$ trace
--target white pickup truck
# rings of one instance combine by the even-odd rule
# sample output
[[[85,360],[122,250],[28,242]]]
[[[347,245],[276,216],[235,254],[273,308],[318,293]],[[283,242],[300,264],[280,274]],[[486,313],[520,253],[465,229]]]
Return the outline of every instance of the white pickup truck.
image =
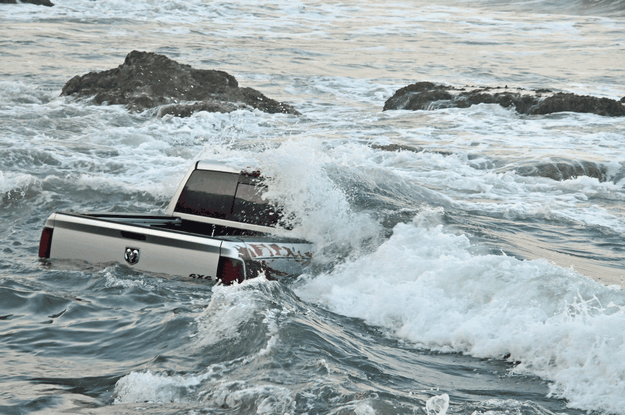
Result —
[[[280,210],[262,197],[265,186],[259,173],[240,171],[217,162],[199,161],[190,168],[163,215],[98,213],[83,214],[60,212],[53,213],[47,220],[40,239],[39,258],[79,260],[95,263],[121,263],[138,270],[166,274],[229,284],[258,276],[262,272],[270,279],[300,274],[311,261],[311,244],[305,241],[276,235],[275,227],[280,219]]]

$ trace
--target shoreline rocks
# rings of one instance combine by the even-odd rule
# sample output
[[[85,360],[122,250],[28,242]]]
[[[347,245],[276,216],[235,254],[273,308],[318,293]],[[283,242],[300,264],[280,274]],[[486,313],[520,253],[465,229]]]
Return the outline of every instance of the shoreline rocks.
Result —
[[[584,95],[578,95],[570,93],[556,93],[546,89],[528,90],[520,88],[496,87],[465,87],[461,88],[429,82],[419,82],[397,90],[393,96],[386,101],[383,110],[431,110],[445,108],[466,108],[480,103],[497,104],[507,108],[512,107],[520,114],[531,115],[543,115],[560,112],[592,113],[605,116],[625,116],[625,97],[619,101],[607,98],[601,98]]]
[[[269,113],[301,114],[288,104],[271,99],[251,88],[240,88],[235,77],[223,71],[195,69],[188,65],[181,64],[165,56],[150,52],[131,51],[126,57],[124,63],[116,68],[100,72],[92,72],[74,77],[67,82],[62,89],[61,96],[72,96],[77,99],[92,97],[94,104],[125,105],[130,111],[140,112],[150,108],[161,107],[158,112],[159,117],[168,114],[182,117],[189,116],[197,111],[230,112],[239,109],[256,109]]]
[[[240,88],[235,77],[223,71],[215,70],[195,69],[188,65],[179,63],[163,55],[135,50],[127,55],[123,64],[113,69],[76,76],[69,80],[62,89],[61,96],[71,96],[76,99],[91,98],[96,105],[125,105],[130,111],[137,112],[159,107],[156,114],[160,117],[167,115],[186,117],[200,111],[227,113],[241,109],[257,109],[268,113],[301,114],[290,105],[274,100],[251,88]],[[464,108],[483,103],[500,105],[506,108],[514,108],[518,113],[528,115],[543,115],[561,112],[591,113],[606,116],[625,116],[625,97],[619,100],[551,91],[547,89],[529,90],[520,88],[496,87],[457,87],[429,82],[418,82],[399,89],[384,104],[383,111],[394,110],[432,110],[446,108]],[[0,0],[6,2],[13,0]]]
[[[40,5],[50,7],[54,6],[54,4],[49,0],[0,0],[0,4],[17,4],[24,3],[29,4]]]

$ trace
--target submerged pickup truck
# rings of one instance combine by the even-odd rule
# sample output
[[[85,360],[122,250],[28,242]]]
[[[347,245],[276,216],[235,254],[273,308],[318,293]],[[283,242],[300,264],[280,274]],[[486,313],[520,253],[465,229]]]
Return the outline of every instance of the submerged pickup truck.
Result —
[[[94,263],[121,263],[137,270],[166,274],[229,284],[258,276],[263,272],[270,280],[301,273],[311,260],[311,244],[305,241],[276,235],[276,227],[280,220],[281,211],[262,196],[266,188],[259,173],[238,170],[219,162],[199,161],[190,168],[171,200],[166,212],[162,215],[139,214],[89,213],[84,214],[61,212],[53,213],[47,220],[40,239],[39,258],[78,260]]]

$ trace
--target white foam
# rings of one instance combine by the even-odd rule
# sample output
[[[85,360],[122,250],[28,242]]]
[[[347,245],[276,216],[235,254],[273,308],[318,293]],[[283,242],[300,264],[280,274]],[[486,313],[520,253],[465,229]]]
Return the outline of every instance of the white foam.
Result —
[[[520,401],[512,399],[489,399],[475,404],[467,404],[473,410],[472,415],[512,415],[535,414],[540,414],[549,415],[554,413],[533,402],[529,401]]]
[[[456,148],[452,155],[447,155],[431,152],[379,152],[380,156],[369,155],[369,167],[377,166],[385,169],[389,182],[393,174],[406,187],[432,189],[440,194],[427,196],[429,202],[445,199],[452,205],[466,211],[473,211],[513,219],[517,218],[560,221],[595,227],[611,228],[618,232],[625,232],[625,221],[618,206],[614,204],[604,204],[602,200],[617,201],[625,199],[625,180],[611,181],[622,168],[621,164],[592,142],[585,145],[589,152],[583,155],[579,154],[581,144],[565,133],[546,132],[543,128],[550,128],[552,120],[535,121],[536,130],[531,132],[540,138],[525,139],[525,132],[512,143],[509,137],[499,139],[498,127],[491,128],[473,118],[474,127],[464,124],[463,130],[481,130],[483,137],[468,142],[462,135],[450,136],[449,148]],[[571,160],[599,160],[599,164],[606,167],[607,181],[601,182],[595,178],[581,176],[562,181],[544,177],[527,177],[515,173],[514,167],[525,159],[550,161],[550,157],[566,157],[568,152]],[[491,122],[499,122],[511,128],[518,128],[518,120],[510,121],[510,111],[490,106],[487,118]],[[499,172],[490,160],[496,160],[504,158],[510,166],[509,171]],[[420,145],[427,137],[428,131],[420,130],[414,134],[409,133]],[[620,150],[610,141],[602,140],[603,145],[608,145],[619,158]],[[438,147],[441,138],[435,135],[430,141]],[[469,111],[475,116],[479,109]],[[459,111],[453,110],[453,115],[460,115]],[[468,154],[481,156],[468,158]],[[481,146],[469,146],[472,142]]]
[[[236,285],[226,287],[222,286],[215,286],[209,304],[197,318],[198,328],[198,334],[194,340],[197,347],[202,347],[209,346],[221,341],[228,340],[236,341],[240,335],[239,329],[242,324],[248,321],[252,318],[259,312],[261,307],[254,291],[246,289],[240,285]],[[259,281],[250,280],[244,282],[245,285],[254,284],[258,284]]]
[[[23,196],[25,192],[25,189],[33,183],[35,179],[32,175],[23,173],[4,172],[0,170],[0,193],[14,193]]]
[[[207,306],[196,318],[197,326],[197,334],[193,335],[193,347],[200,348],[211,346],[224,341],[236,341],[241,335],[240,329],[243,324],[260,316],[264,317],[262,321],[266,328],[267,343],[264,348],[246,357],[243,361],[249,361],[272,351],[279,340],[276,311],[265,306],[270,300],[264,293],[263,287],[273,285],[278,283],[269,281],[262,275],[254,279],[247,280],[242,283],[229,286],[216,285],[213,289],[213,293]]]
[[[482,358],[502,358],[509,355],[509,360],[522,362],[513,372],[538,375],[552,382],[551,389],[553,396],[564,398],[575,408],[621,413],[625,405],[625,382],[619,374],[624,370],[625,294],[543,260],[520,261],[512,257],[474,254],[466,236],[447,233],[441,225],[434,225],[441,210],[420,215],[413,223],[396,225],[393,236],[373,253],[336,267],[333,272],[315,277],[302,277],[296,292],[302,298],[322,305],[337,313],[363,319],[369,324],[385,328],[393,335],[432,350],[463,353]]]
[[[222,408],[226,405],[231,408],[255,406],[257,414],[290,413],[296,408],[293,393],[288,387],[260,384],[253,381],[229,381],[226,375],[231,371],[243,369],[253,361],[271,352],[279,341],[277,318],[281,312],[267,307],[267,302],[272,300],[264,291],[279,283],[269,281],[262,277],[229,286],[215,286],[209,304],[197,317],[197,333],[190,336],[191,347],[196,348],[212,347],[219,342],[237,342],[241,334],[241,325],[260,316],[266,328],[267,345],[259,350],[228,362],[212,365],[199,374],[173,375],[149,371],[141,372],[133,372],[121,378],[114,387],[115,404],[133,403],[137,402],[174,403],[184,402],[195,403],[200,402]]]
[[[38,180],[30,174],[7,172],[0,171],[0,206],[7,205],[13,202],[19,202],[25,198],[31,190],[39,190],[40,185]]]
[[[120,268],[117,265],[112,267],[107,267],[99,273],[105,277],[105,286],[107,289],[112,288],[119,288],[123,289],[134,288],[138,287],[146,290],[150,290],[154,289],[154,286],[142,278],[134,277],[130,279],[126,278],[120,278],[116,271]]]
[[[132,372],[128,375],[121,378],[116,382],[114,393],[114,404],[145,402],[160,403],[172,402],[176,403],[180,402],[195,401],[195,399],[188,398],[189,393],[213,374],[209,371],[202,375],[176,375],[172,376],[161,373],[154,373],[149,370],[145,372]]]
[[[0,111],[10,111],[13,106],[18,105],[43,104],[53,100],[59,93],[59,91],[47,91],[43,90],[37,86],[18,81],[6,82],[8,81],[0,81]]]
[[[425,411],[427,415],[446,415],[449,405],[450,400],[448,394],[442,394],[440,395],[433,396],[426,401]]]
[[[294,413],[296,406],[293,394],[287,387],[271,385],[249,385],[247,382],[241,381],[235,382],[225,382],[220,384],[212,391],[204,396],[204,400],[213,404],[218,407],[223,407],[236,408],[240,407],[245,408],[255,407],[255,413],[260,415],[265,414],[290,414]]]
[[[324,142],[314,138],[288,141],[273,151],[263,154],[259,164],[261,171],[272,180],[266,197],[277,201],[287,212],[296,214],[293,233],[314,243],[318,252],[331,245],[335,247],[349,249],[357,248],[366,240],[377,237],[380,233],[380,227],[369,215],[353,211],[345,193],[329,178],[326,169],[336,162],[324,152]]]

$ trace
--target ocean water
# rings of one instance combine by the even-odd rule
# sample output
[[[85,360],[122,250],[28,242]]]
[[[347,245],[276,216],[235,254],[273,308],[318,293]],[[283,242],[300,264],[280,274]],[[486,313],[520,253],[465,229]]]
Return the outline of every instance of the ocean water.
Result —
[[[525,116],[495,105],[428,111],[382,111],[383,103],[399,88],[419,80],[466,85],[542,88],[619,99],[625,96],[625,2],[602,0],[328,2],[279,0],[266,5],[253,1],[162,0],[114,1],[56,0],[54,8],[0,4],[0,414],[455,414],[480,415],[625,414],[625,208],[625,119],[563,112],[546,116]],[[45,220],[54,211],[161,212],[190,164],[201,157],[259,166],[272,179],[270,193],[301,220],[295,231],[315,244],[315,261],[308,273],[281,283],[259,278],[228,287],[133,271],[121,265],[55,261],[47,264],[37,259],[38,240]],[[76,75],[115,68],[132,49],[156,52],[197,68],[226,70],[243,85],[295,106],[302,116],[243,111],[226,114],[198,113],[189,118],[155,118],[155,111],[134,114],[119,106],[100,106],[59,96],[64,83]]]

